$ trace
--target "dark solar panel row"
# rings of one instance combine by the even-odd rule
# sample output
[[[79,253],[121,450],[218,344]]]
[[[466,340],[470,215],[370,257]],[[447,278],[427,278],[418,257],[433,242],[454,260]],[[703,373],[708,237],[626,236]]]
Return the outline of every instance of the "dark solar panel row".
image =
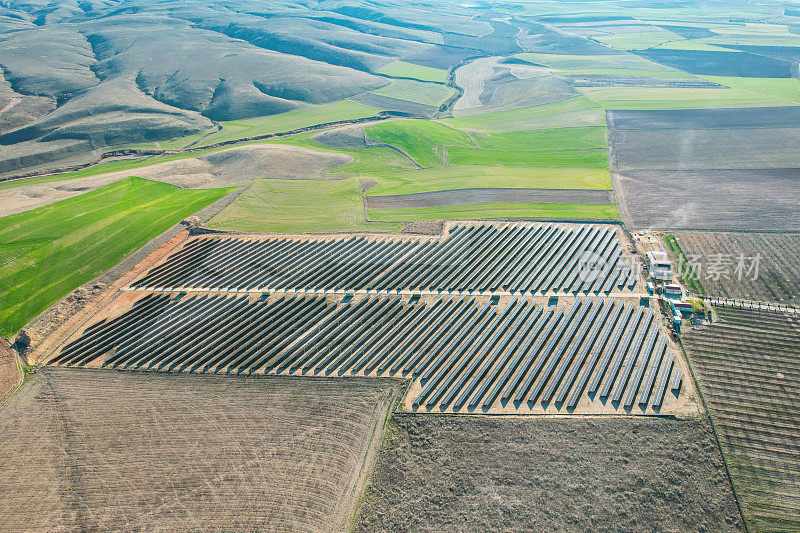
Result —
[[[245,236],[206,236],[191,238],[184,246],[132,284],[132,288],[145,289],[241,291],[258,292],[276,290],[365,290],[385,292],[408,290],[462,292],[504,291],[514,293],[560,292],[565,293],[605,293],[635,286],[636,279],[624,258],[615,227],[603,225],[568,225],[519,223],[502,225],[477,223],[453,225],[443,237],[433,238],[381,236],[275,237],[264,239]]]
[[[317,296],[283,296],[278,298],[253,295],[222,294],[174,296],[158,293],[142,297],[120,316],[91,325],[81,336],[66,346],[51,363],[74,366],[100,363],[105,367],[169,371],[229,373],[295,373],[318,376],[367,375],[414,378],[420,391],[412,400],[417,409],[471,411],[509,404],[574,409],[583,397],[608,399],[616,409],[625,395],[624,407],[631,409],[637,396],[645,408],[652,395],[654,405],[660,405],[674,366],[662,363],[667,340],[654,323],[652,311],[612,298],[578,297],[570,307],[545,307],[523,297],[514,297],[503,306],[478,303],[474,297],[431,297],[411,303],[397,296],[385,295],[333,302]],[[679,374],[669,382],[673,389],[681,383]],[[607,396],[616,382],[612,398]]]

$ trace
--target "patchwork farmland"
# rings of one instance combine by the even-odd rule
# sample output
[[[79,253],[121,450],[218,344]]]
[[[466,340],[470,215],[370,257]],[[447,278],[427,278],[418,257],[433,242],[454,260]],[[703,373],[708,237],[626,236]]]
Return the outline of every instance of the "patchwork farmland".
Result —
[[[331,302],[320,296],[273,296],[190,295],[185,297],[154,293],[140,298],[124,313],[93,324],[60,351],[50,364],[175,372],[203,372],[245,374],[282,374],[324,376],[375,376],[413,379],[405,406],[415,411],[492,412],[682,412],[693,409],[683,384],[684,367],[652,309],[610,298],[578,297],[568,306],[546,306],[527,299],[512,298],[504,305],[479,304],[475,298],[438,297],[409,301],[396,296],[370,297],[348,302]]]
[[[631,258],[620,238],[620,230],[615,226],[600,225],[456,223],[449,225],[443,237],[408,237],[356,235],[316,237],[310,236],[205,236],[194,238],[132,285],[132,289],[165,290],[217,290],[237,292],[260,292],[272,290],[397,292],[404,291],[510,294],[551,293],[555,294],[629,292],[636,288],[638,281]]]
[[[713,421],[746,519],[755,531],[796,531],[800,526],[800,442],[797,438],[797,429],[800,425],[800,326],[796,315],[773,312],[715,308],[719,319],[715,324],[691,330],[682,336],[689,360],[698,378],[700,388]]]

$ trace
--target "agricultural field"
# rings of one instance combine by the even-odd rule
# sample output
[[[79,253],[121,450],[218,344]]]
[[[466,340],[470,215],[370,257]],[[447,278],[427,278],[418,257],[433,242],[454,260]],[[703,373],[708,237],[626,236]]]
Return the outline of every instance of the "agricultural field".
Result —
[[[712,325],[693,329],[683,334],[683,343],[715,427],[745,518],[751,531],[792,531],[800,528],[800,469],[797,464],[800,451],[797,429],[800,423],[798,399],[800,395],[800,355],[797,316],[781,313],[716,307],[717,321]]]
[[[490,150],[473,148],[449,147],[446,151],[448,162],[453,164],[518,166],[531,167],[544,167],[593,168],[604,169],[608,168],[608,154],[606,148],[592,149],[581,149],[573,150],[569,149],[537,150]]]
[[[228,194],[233,189],[186,190],[167,184],[135,178],[127,178],[88,193],[25,212],[0,218],[0,265],[0,334],[7,336],[14,334],[29,321],[74,289],[115,265],[126,256],[183,219]]]
[[[304,107],[283,113],[261,117],[257,117],[240,120],[221,122],[219,131],[211,132],[201,136],[193,136],[183,139],[175,139],[162,148],[201,147],[223,142],[233,141],[263,135],[267,135],[296,130],[312,126],[348,120],[360,119],[377,115],[379,109],[349,100],[344,100],[325,104]]]
[[[652,418],[541,418],[536,419],[400,415],[395,415],[389,427],[355,531],[510,530],[594,530],[744,531],[743,524],[710,426],[702,419],[673,420]]]
[[[371,92],[372,94],[402,100],[424,104],[434,107],[438,107],[454,94],[454,89],[438,83],[431,83],[412,80],[400,79],[392,81],[389,85]]]
[[[9,400],[0,405],[0,490],[0,513],[5,527],[12,529],[229,529],[267,529],[339,531],[349,528],[365,478],[377,454],[387,416],[400,395],[400,383],[377,379],[340,381],[303,378],[246,378],[133,373],[42,368]]]
[[[428,82],[445,83],[447,76],[447,71],[442,69],[433,68],[398,60],[390,63],[382,67],[376,71],[377,73],[402,78],[411,78]]]
[[[623,173],[612,173],[616,197],[624,220],[633,228],[736,231],[800,231],[800,187],[795,170],[783,170],[745,171],[727,170],[667,171],[627,171]]]
[[[390,231],[399,229],[398,224],[366,223],[357,177],[337,180],[284,180],[257,180],[230,205],[208,222],[211,228],[259,232],[301,232],[317,233],[341,231]]]
[[[491,188],[500,185],[507,188],[534,189],[558,189],[611,190],[611,180],[608,170],[585,168],[540,167],[511,167],[496,165],[450,165],[428,169],[372,173],[362,174],[362,182],[370,186],[363,192],[366,199],[372,196],[408,194],[459,189]]]
[[[800,304],[800,296],[797,289],[800,284],[800,266],[796,263],[800,254],[800,235],[793,233],[757,233],[703,232],[676,232],[674,235],[680,247],[688,257],[700,259],[694,267],[694,272],[708,295],[712,296],[796,305]]]
[[[546,209],[548,204],[554,209],[558,209],[557,204],[567,204],[569,209],[580,209],[579,204],[588,205],[587,209],[591,210],[602,205],[611,205],[612,197],[608,191],[596,190],[552,189],[487,187],[444,190],[407,194],[364,197],[364,206],[367,211],[376,212],[380,217],[380,210],[415,208],[446,208],[450,206],[489,204],[535,204],[534,208]]]
[[[16,353],[12,351],[10,346],[4,339],[0,339],[0,405],[15,389],[22,381],[23,374],[17,359]]]
[[[436,122],[416,120],[409,121],[394,121],[376,124],[366,128],[366,134],[373,139],[396,147],[405,153],[422,167],[431,167],[443,165],[445,161],[445,153],[446,147],[457,146],[475,146],[469,135],[462,131]]]

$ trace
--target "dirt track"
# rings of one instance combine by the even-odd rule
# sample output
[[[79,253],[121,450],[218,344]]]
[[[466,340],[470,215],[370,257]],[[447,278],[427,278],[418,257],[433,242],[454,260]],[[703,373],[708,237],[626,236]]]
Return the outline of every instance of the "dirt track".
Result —
[[[0,407],[0,512],[5,530],[265,530],[341,531],[347,527],[360,486],[380,443],[385,414],[399,391],[399,382],[351,379],[346,381],[279,378],[243,378],[44,369]]]
[[[741,519],[709,424],[696,420],[605,418],[601,419],[569,418],[532,419],[396,415],[388,432],[356,531],[680,531],[742,531]]]

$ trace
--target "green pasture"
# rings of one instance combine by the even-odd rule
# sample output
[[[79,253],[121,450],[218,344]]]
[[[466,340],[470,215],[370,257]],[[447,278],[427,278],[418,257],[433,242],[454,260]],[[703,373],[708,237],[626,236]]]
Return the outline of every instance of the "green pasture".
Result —
[[[357,177],[339,180],[256,180],[253,185],[230,205],[209,222],[209,226],[215,228],[254,232],[319,233],[345,231],[392,231],[400,229],[397,224],[365,223],[362,201]]]
[[[422,81],[441,83],[445,83],[447,76],[446,70],[418,65],[399,60],[386,64],[375,72],[389,76],[412,78]]]
[[[587,87],[579,89],[582,93],[606,109],[623,110],[723,108],[740,107],[781,106],[786,105],[785,101],[770,97],[734,89],[720,88],[650,88],[628,87]]]
[[[608,168],[608,155],[606,149],[573,150],[567,149],[535,150],[486,150],[471,148],[447,147],[447,162],[457,165],[467,164],[472,165],[501,165],[510,166],[563,167]]]
[[[721,76],[703,76],[704,79],[747,93],[751,93],[768,98],[773,98],[779,100],[784,101],[784,105],[800,104],[800,81],[795,78],[752,78]],[[774,105],[781,105],[779,102]]]
[[[473,134],[473,138],[479,147],[483,149],[504,150],[533,150],[556,149],[579,149],[602,148],[607,147],[606,128],[600,126],[596,127],[584,127],[548,129],[510,132],[504,133],[496,133],[485,135]]]
[[[43,207],[18,214],[0,218],[0,335],[11,336],[29,321],[74,289],[112,267],[126,256],[181,220],[220,198],[234,189],[186,190],[167,184],[131,177],[90,192]]]
[[[443,146],[475,146],[470,137],[464,132],[437,122],[422,120],[399,120],[380,123],[370,126],[366,130],[367,135],[371,138],[397,147],[405,152],[422,167],[431,167],[444,164]]]
[[[619,218],[618,207],[614,204],[582,204],[560,203],[487,203],[446,206],[392,209],[367,209],[367,216],[369,220],[393,222],[405,222],[450,219],[533,218],[585,218],[615,220]]]
[[[690,77],[685,72],[662,65],[633,54],[585,55],[569,55],[534,53],[522,53],[515,56],[520,59],[552,68],[564,74],[577,75],[620,75],[666,77]]]
[[[454,90],[450,87],[437,83],[423,82],[415,80],[401,79],[392,80],[390,84],[374,91],[372,93],[380,96],[389,97],[436,107],[438,107],[454,94]]]
[[[470,129],[488,133],[504,133],[518,131],[538,129],[551,129],[569,127],[606,126],[605,112],[601,106],[582,95],[567,98],[553,103],[516,109],[467,115],[441,121],[451,126],[460,129]]]
[[[321,124],[364,118],[376,115],[380,110],[373,107],[349,100],[341,100],[324,104],[306,106],[283,113],[261,117],[231,121],[221,122],[222,130],[200,137],[194,135],[171,140],[171,145],[177,149],[185,147],[191,144],[198,146],[206,146],[221,142],[232,141],[256,136],[273,134],[290,131]]]
[[[611,182],[608,170],[584,168],[534,167],[515,167],[480,165],[457,165],[398,172],[386,172],[365,174],[361,177],[373,180],[378,183],[366,192],[366,196],[379,195],[394,195],[467,188],[508,187],[513,188],[570,189],[584,189],[607,190],[611,189]]]

